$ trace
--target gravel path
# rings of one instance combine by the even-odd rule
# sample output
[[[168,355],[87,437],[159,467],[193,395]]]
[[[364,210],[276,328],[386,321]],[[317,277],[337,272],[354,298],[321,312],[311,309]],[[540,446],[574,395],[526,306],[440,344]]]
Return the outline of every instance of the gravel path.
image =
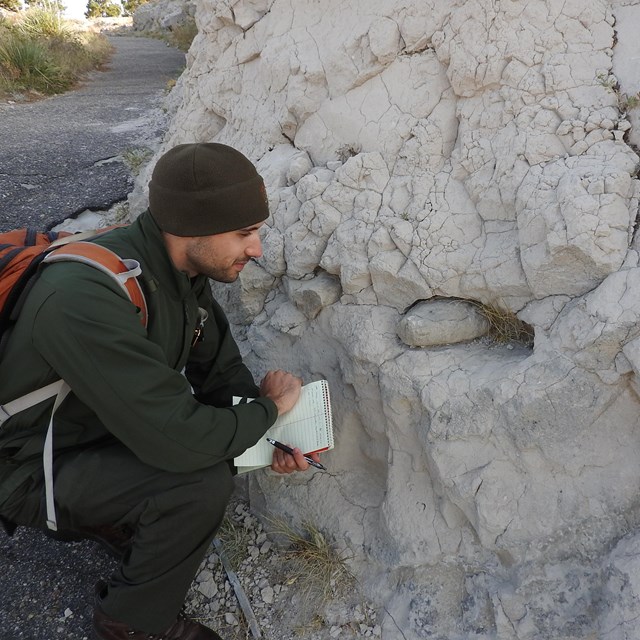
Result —
[[[80,88],[72,92],[31,103],[0,103],[0,231],[23,226],[46,229],[87,209],[102,210],[125,198],[132,188],[132,177],[122,158],[123,153],[149,145],[148,141],[162,134],[167,122],[161,107],[169,81],[180,75],[185,63],[185,54],[159,40],[132,36],[111,36],[115,52],[106,70],[92,74]]]
[[[126,198],[132,187],[132,177],[121,156],[126,150],[148,147],[158,141],[168,123],[161,107],[168,81],[178,76],[184,66],[184,54],[159,40],[132,36],[111,36],[115,52],[106,70],[93,73],[78,90],[32,103],[0,103],[0,231],[23,226],[45,229],[88,209],[103,210]],[[37,531],[18,529],[14,538],[8,538],[0,527],[0,640],[86,640],[90,638],[94,582],[110,573],[115,563],[100,547],[90,542],[66,544],[54,541]]]
[[[115,565],[111,557],[96,544],[88,542],[66,544],[51,540],[39,531],[19,528],[12,540],[0,533],[0,640],[90,640],[91,634],[93,587],[97,580],[109,574]]]

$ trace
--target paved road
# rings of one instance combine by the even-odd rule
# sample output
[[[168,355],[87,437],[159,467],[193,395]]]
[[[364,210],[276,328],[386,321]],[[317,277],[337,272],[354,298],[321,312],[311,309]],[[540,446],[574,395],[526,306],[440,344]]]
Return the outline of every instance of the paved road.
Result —
[[[126,151],[146,146],[146,140],[159,135],[166,124],[161,105],[170,79],[177,78],[185,64],[184,54],[159,40],[129,36],[115,36],[110,39],[116,50],[107,70],[94,73],[78,90],[29,104],[0,104],[0,231],[23,226],[32,226],[46,230],[65,219],[74,216],[87,209],[102,210],[125,198],[132,188],[132,178],[127,167],[119,157]]]
[[[136,148],[161,135],[166,124],[160,107],[169,80],[178,76],[184,65],[184,54],[157,40],[117,35],[111,39],[117,50],[107,71],[94,74],[79,90],[31,104],[0,104],[0,231],[25,225],[44,229],[87,209],[103,209],[126,197],[132,186],[130,173],[121,161],[108,161],[128,149]],[[94,583],[113,571],[114,562],[100,547],[91,542],[61,543],[46,538],[41,532],[19,528],[14,538],[8,538],[0,527],[0,640],[88,640],[91,636],[91,623]]]

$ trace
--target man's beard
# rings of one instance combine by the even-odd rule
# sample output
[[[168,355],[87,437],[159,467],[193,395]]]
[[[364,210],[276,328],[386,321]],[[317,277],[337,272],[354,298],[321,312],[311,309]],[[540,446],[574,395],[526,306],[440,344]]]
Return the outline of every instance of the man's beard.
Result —
[[[246,260],[237,260],[234,264],[229,267],[225,267],[221,265],[206,263],[196,260],[194,265],[200,274],[204,275],[213,280],[223,283],[234,283],[238,278],[240,271],[235,268],[236,264],[241,263],[246,264]]]
[[[197,273],[219,282],[226,283],[231,283],[237,281],[240,271],[235,266],[239,264],[246,264],[248,260],[246,256],[237,257],[230,265],[228,262],[223,263],[215,259],[215,257],[204,243],[194,242],[191,246],[187,254],[191,268]]]

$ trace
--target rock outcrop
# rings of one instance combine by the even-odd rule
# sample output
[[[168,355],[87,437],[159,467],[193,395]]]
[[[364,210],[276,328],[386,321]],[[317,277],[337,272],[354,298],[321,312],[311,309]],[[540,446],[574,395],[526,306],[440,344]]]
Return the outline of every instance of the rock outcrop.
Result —
[[[195,4],[188,0],[156,0],[141,5],[135,10],[132,20],[132,25],[135,31],[155,33],[162,33],[173,30],[177,27],[192,22],[195,12]]]
[[[637,69],[627,58],[637,47],[640,7],[634,2],[607,0],[456,1],[326,0],[197,0],[198,34],[188,55],[188,67],[171,99],[177,109],[164,148],[188,141],[218,141],[236,146],[254,160],[267,181],[272,216],[264,235],[265,254],[234,287],[216,287],[256,376],[275,366],[331,381],[337,448],[325,458],[330,470],[285,479],[265,471],[254,475],[251,488],[267,508],[298,520],[310,520],[351,548],[370,595],[384,606],[383,638],[640,639],[636,623],[639,589],[633,568],[638,562],[640,464],[640,249],[635,233],[640,192],[637,117],[626,97],[639,91]],[[491,339],[483,306],[497,308],[535,332],[534,342]],[[141,186],[131,201],[140,209],[145,199]]]

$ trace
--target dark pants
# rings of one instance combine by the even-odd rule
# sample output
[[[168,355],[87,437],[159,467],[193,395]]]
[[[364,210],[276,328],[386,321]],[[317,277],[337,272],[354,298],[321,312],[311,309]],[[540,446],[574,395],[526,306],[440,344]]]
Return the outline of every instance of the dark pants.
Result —
[[[108,583],[108,589],[100,605],[106,615],[147,633],[160,633],[174,622],[197,570],[221,522],[234,485],[230,467],[224,462],[213,467],[190,473],[173,473],[162,471],[144,464],[122,445],[116,444],[57,456],[54,463],[55,483],[54,487],[59,530],[73,530],[104,524],[127,525],[134,530],[133,545]],[[2,515],[21,525],[41,528],[45,526],[44,483],[33,481],[21,486],[2,507]]]

